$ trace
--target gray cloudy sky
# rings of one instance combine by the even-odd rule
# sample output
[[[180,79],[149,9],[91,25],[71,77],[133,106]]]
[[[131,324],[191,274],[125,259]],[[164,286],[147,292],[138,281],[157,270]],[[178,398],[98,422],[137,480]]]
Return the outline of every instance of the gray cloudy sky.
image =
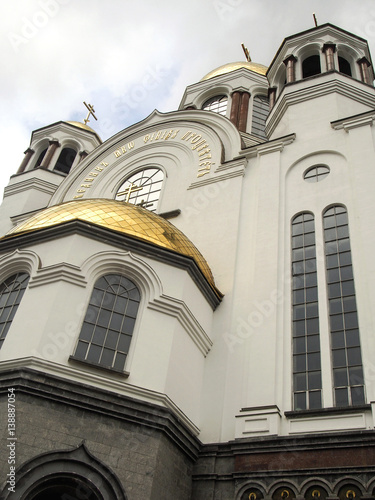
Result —
[[[98,120],[89,123],[104,140],[131,124],[144,118],[156,108],[163,112],[177,109],[185,86],[197,81],[212,69],[228,62],[244,59],[241,42],[248,46],[253,60],[268,66],[284,37],[313,27],[312,12],[316,13],[319,24],[329,22],[368,39],[371,50],[375,48],[375,0],[214,0],[138,0],[2,0],[0,21],[2,78],[0,83],[1,89],[0,138],[3,161],[0,170],[0,194],[7,184],[10,176],[15,173],[29,144],[31,131],[59,120],[81,120],[86,116],[82,100],[94,104]]]

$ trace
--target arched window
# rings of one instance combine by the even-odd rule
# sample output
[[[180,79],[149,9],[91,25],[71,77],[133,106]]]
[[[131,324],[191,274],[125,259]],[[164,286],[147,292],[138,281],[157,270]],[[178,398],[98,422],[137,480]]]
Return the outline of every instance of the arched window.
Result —
[[[119,371],[123,371],[131,340],[137,315],[140,299],[140,293],[135,284],[124,276],[115,274],[108,274],[98,279],[94,287],[73,358],[107,368]]]
[[[62,474],[60,476],[44,481],[33,490],[28,496],[28,500],[73,500],[77,499],[88,500],[103,500],[103,497],[97,489],[88,481],[86,482],[80,478],[69,477]]]
[[[358,500],[363,497],[363,493],[361,491],[357,486],[352,484],[347,484],[349,485],[342,486],[339,491],[338,494],[338,498],[341,500]]]
[[[314,215],[304,212],[294,217],[292,221],[292,272],[293,282],[292,296],[293,318],[293,379],[294,409],[299,410],[321,408],[322,404],[321,394],[322,390],[320,350],[320,338],[318,308],[318,295]]]
[[[48,148],[45,148],[39,155],[39,156],[34,166],[34,168],[38,168],[41,164],[43,160]]]
[[[160,195],[162,184],[164,179],[164,175],[162,170],[158,168],[147,168],[136,173],[127,178],[125,182],[120,187],[116,195],[116,200],[125,201],[136,205],[140,205],[152,211],[156,211]]]
[[[9,277],[5,281],[0,284],[0,348],[10,327],[28,283],[29,279],[29,275],[26,273],[19,273]]]
[[[328,494],[326,490],[320,486],[312,486],[307,489],[307,490],[304,496],[304,500],[324,500],[327,498]]]
[[[335,403],[338,406],[360,405],[365,403],[364,390],[364,381],[362,363],[355,291],[348,223],[348,217],[346,209],[341,206],[333,206],[324,212],[323,217],[326,265],[330,324]]]
[[[265,127],[266,121],[269,111],[269,101],[267,96],[256,95],[253,100],[253,105],[252,128],[252,134],[262,138],[266,139],[267,137],[265,133]]]
[[[302,72],[303,78],[306,78],[311,76],[316,75],[321,73],[320,56],[318,55],[313,55],[308,57],[303,61],[302,66]]]
[[[290,500],[295,498],[295,494],[293,490],[291,488],[287,487],[280,487],[273,493],[272,498],[272,500]]]
[[[339,70],[340,72],[349,76],[352,76],[352,73],[350,63],[344,58],[339,56],[338,58],[339,66]]]
[[[228,99],[226,95],[219,95],[209,99],[203,104],[202,109],[205,110],[212,111],[221,115],[226,116],[227,107],[228,103]]]
[[[241,499],[242,500],[263,500],[264,496],[262,492],[257,488],[249,488],[242,494]]]
[[[54,167],[54,170],[68,174],[75,159],[77,153],[74,149],[70,148],[64,148],[61,152],[56,163]]]

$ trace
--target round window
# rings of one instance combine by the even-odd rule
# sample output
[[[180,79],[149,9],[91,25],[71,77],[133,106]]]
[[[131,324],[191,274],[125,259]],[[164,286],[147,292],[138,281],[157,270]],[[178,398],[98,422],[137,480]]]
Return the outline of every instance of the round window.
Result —
[[[318,182],[322,180],[326,177],[327,177],[330,172],[330,168],[324,165],[320,165],[318,166],[310,167],[309,169],[305,171],[303,178],[308,182]]]

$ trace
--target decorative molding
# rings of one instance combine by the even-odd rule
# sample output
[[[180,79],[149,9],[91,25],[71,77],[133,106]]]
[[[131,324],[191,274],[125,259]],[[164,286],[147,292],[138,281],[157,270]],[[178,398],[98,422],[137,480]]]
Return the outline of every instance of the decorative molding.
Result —
[[[243,151],[247,158],[252,158],[276,152],[280,152],[283,151],[284,147],[293,143],[296,137],[295,133],[283,137],[272,140],[267,142],[247,149]]]
[[[245,169],[247,164],[246,158],[243,157],[239,158],[235,158],[234,160],[223,163],[215,170],[214,174],[225,172],[221,175],[216,175],[213,177],[207,178],[193,183],[188,187],[188,191],[189,190],[212,184],[219,182],[226,181],[233,178],[238,177],[243,177],[245,173]]]
[[[10,252],[5,254],[0,257],[0,279],[5,279],[6,275],[10,275],[9,274],[27,270],[31,276],[38,270],[41,264],[39,256],[35,252],[28,250],[20,250],[17,248]]]
[[[322,97],[330,94],[335,93],[348,98],[368,107],[375,107],[375,101],[374,88],[367,85],[362,82],[353,79],[336,71],[332,71],[328,73],[323,73],[305,80],[301,80],[285,85],[270,114],[266,126],[266,134],[270,137],[289,107],[289,106],[301,103],[305,103],[310,100]],[[316,85],[311,84],[313,79],[319,80]]]
[[[144,242],[115,231],[90,223],[77,220],[63,222],[57,226],[47,227],[23,234],[21,233],[7,238],[3,237],[0,241],[0,251],[8,251],[23,247],[28,247],[33,244],[51,240],[72,234],[76,234],[112,245],[122,250],[134,251],[142,256],[145,255],[169,265],[185,270],[194,282],[214,311],[220,303],[222,296],[219,290],[211,286],[192,257],[182,255],[176,252],[153,245],[148,242]]]
[[[155,299],[146,306],[151,309],[171,316],[177,318],[179,322],[189,336],[205,357],[206,357],[211,348],[213,343],[207,334],[183,301],[164,295],[162,295],[159,299]]]
[[[169,411],[170,415],[165,416],[167,424],[174,419],[181,423],[193,437],[198,436],[201,431],[166,394],[133,385],[123,380],[123,376],[112,373],[108,376],[104,371],[96,374],[96,370],[90,370],[89,365],[85,371],[79,367],[70,367],[34,357],[27,357],[14,360],[0,362],[0,392],[7,391],[8,387],[15,385],[18,379],[20,384],[19,391],[23,385],[22,372],[29,374],[24,380],[41,377],[46,387],[38,391],[31,391],[41,397],[70,404],[70,394],[74,395],[76,400],[75,406],[85,406],[79,396],[80,388],[87,394],[91,395],[92,402],[89,407],[124,420],[129,418],[125,409],[132,403],[142,407],[150,414],[150,418],[145,417],[146,422],[152,420],[151,416],[158,412],[163,412],[163,408]],[[136,412],[130,420],[140,422],[142,418],[140,414]],[[1,389],[1,382],[8,374],[8,379]],[[69,385],[69,391],[63,389],[60,385]],[[117,406],[117,411],[113,411],[113,405]],[[129,402],[127,398],[132,398]]]
[[[375,119],[375,114],[374,110],[369,112],[363,113],[331,122],[331,127],[335,130],[340,130],[344,129],[347,132],[352,129],[364,126],[372,126]]]
[[[87,284],[87,282],[82,274],[81,269],[77,266],[72,265],[68,263],[63,262],[61,263],[41,268],[40,268],[30,281],[29,287],[33,288],[56,282],[62,281],[85,288]]]
[[[54,194],[59,184],[59,183],[54,184],[54,183],[46,181],[36,177],[31,178],[22,180],[22,181],[11,184],[6,187],[4,191],[4,197],[22,194],[27,190],[33,189],[33,190],[41,192],[51,196]],[[61,181],[66,176],[62,176],[61,173],[51,171],[47,171],[57,178]],[[30,171],[26,171],[20,174],[16,174],[17,176],[26,175],[30,173]],[[14,179],[15,175],[11,177]],[[43,171],[47,172],[44,168]],[[35,171],[33,173],[35,176]]]
[[[361,413],[356,413],[341,415],[330,415],[318,417],[291,419],[289,421],[289,434],[310,434],[319,432],[320,433],[336,431],[355,430],[366,430],[366,425],[365,412]]]
[[[240,438],[264,435],[270,436],[271,435],[279,435],[281,416],[279,408],[275,405],[270,406],[258,407],[240,409],[240,414],[235,416],[236,420],[236,438]]]

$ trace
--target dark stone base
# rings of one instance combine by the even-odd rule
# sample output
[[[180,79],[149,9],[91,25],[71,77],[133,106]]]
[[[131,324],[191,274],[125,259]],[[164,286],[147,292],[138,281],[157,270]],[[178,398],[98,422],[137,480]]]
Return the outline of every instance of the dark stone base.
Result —
[[[297,499],[320,500],[337,498],[344,500],[371,499],[375,491],[375,435],[373,431],[345,432],[293,437],[277,437],[237,440],[226,443],[202,445],[168,409],[28,369],[0,371],[0,500],[26,500],[37,484],[40,489],[48,477],[58,473],[72,491],[71,477],[75,477],[86,496],[64,497],[68,500],[72,498],[107,500],[256,500],[266,499],[279,500]],[[10,492],[6,483],[10,469],[9,458],[10,442],[7,421],[7,396],[9,387],[14,387],[16,396],[16,493]]]

